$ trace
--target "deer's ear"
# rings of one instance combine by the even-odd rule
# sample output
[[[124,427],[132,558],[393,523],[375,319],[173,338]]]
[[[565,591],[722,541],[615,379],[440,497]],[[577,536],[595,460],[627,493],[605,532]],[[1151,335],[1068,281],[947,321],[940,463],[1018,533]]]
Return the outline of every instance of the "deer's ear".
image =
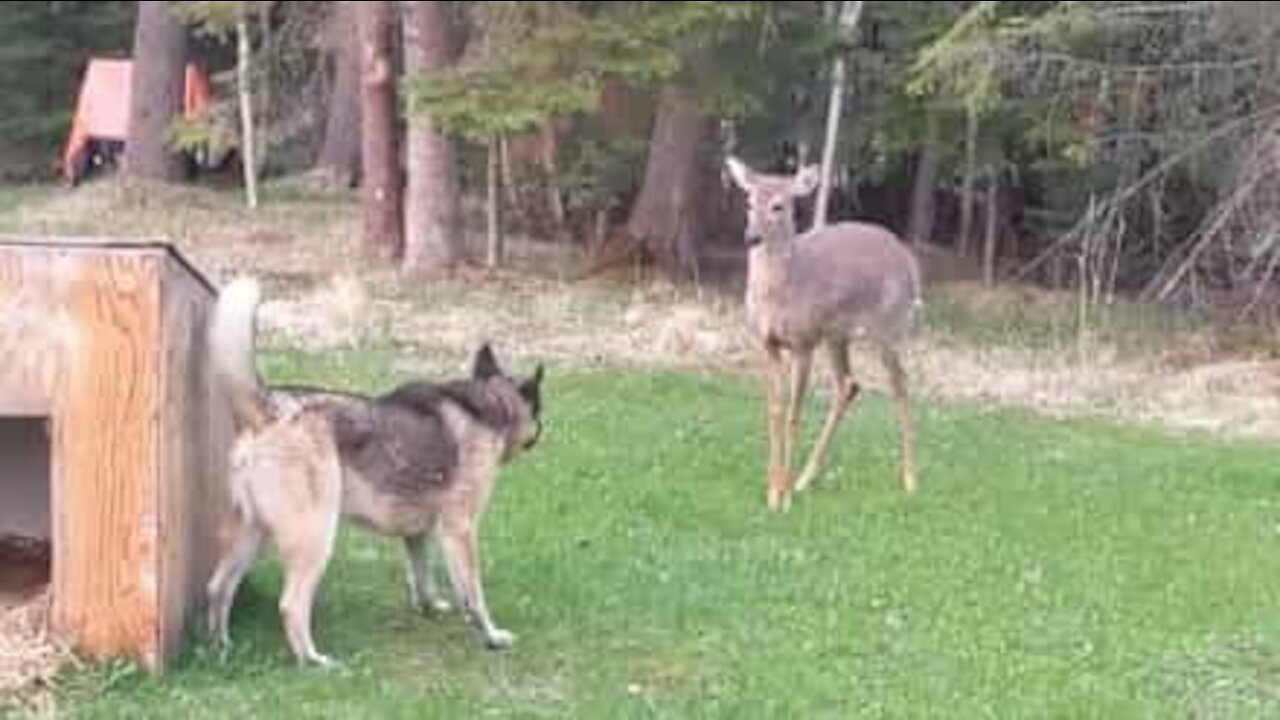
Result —
[[[818,165],[806,165],[797,172],[792,181],[791,192],[793,196],[800,197],[806,196],[815,191],[819,185],[820,171]]]
[[[754,185],[754,172],[742,162],[735,157],[729,156],[725,162],[726,168],[734,181],[742,190],[747,191]]]

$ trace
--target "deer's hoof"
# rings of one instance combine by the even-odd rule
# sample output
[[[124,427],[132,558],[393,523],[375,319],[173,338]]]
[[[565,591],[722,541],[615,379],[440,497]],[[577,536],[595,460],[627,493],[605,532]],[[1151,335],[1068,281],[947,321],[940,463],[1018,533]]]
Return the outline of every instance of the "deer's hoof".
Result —
[[[785,493],[776,493],[771,491],[768,496],[767,503],[769,510],[773,512],[785,512],[789,509],[790,501],[789,495]]]
[[[789,509],[791,491],[788,473],[784,470],[779,469],[770,472],[767,496],[767,504],[770,510],[776,512],[784,512]]]

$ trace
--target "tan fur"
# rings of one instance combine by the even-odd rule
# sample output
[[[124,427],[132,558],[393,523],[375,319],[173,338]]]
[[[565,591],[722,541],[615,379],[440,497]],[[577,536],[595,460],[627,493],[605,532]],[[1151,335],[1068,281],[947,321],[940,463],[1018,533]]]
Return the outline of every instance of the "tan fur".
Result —
[[[238,585],[268,537],[278,546],[287,577],[280,607],[291,647],[301,662],[332,663],[316,650],[311,637],[310,615],[316,589],[330,557],[338,522],[345,518],[365,530],[402,539],[405,549],[409,599],[415,609],[443,611],[450,607],[437,590],[427,550],[429,540],[439,540],[450,579],[467,618],[489,648],[508,648],[515,637],[492,622],[482,588],[477,533],[501,466],[535,443],[540,433],[541,369],[523,381],[503,372],[487,343],[475,355],[471,378],[449,384],[408,383],[376,399],[315,389],[265,389],[254,368],[253,326],[259,294],[255,281],[239,278],[221,294],[211,324],[210,347],[222,391],[231,399],[240,434],[234,446],[229,481],[235,510],[228,549],[208,585],[210,630],[221,643],[228,640],[227,620]]]
[[[310,618],[314,595],[331,555],[338,525],[342,488],[342,470],[331,427],[323,414],[303,409],[241,433],[233,444],[229,481],[233,509],[229,546],[208,584],[208,619],[210,631],[220,643],[229,643],[228,620],[237,587],[258,556],[264,540],[270,539],[276,547],[286,574],[279,608],[288,641],[299,661],[330,665],[333,661],[317,651],[312,636]]]
[[[411,499],[390,496],[381,492],[357,472],[347,472],[343,495],[343,515],[361,527],[382,534],[399,536],[405,539],[410,603],[421,611],[447,611],[451,605],[440,596],[435,586],[426,545],[433,538],[438,539],[445,559],[447,572],[468,621],[480,632],[485,643],[495,649],[509,647],[516,638],[513,634],[496,626],[490,615],[482,590],[477,532],[493,491],[498,470],[507,452],[508,439],[454,408],[446,408],[445,415],[451,434],[460,441],[460,462],[456,476],[445,487]]]
[[[792,493],[804,491],[820,473],[837,426],[858,395],[859,387],[849,374],[848,350],[852,342],[868,342],[875,346],[888,373],[901,437],[901,480],[907,493],[916,490],[915,436],[908,394],[908,381],[900,359],[900,348],[920,306],[921,279],[918,262],[909,248],[885,228],[865,223],[842,223],[823,226],[800,235],[796,232],[793,215],[795,198],[811,193],[819,181],[816,167],[806,167],[793,176],[764,175],[749,168],[735,158],[727,158],[726,169],[746,196],[748,261],[745,303],[748,322],[762,349],[769,444],[766,499],[770,509],[786,509]],[[797,437],[812,367],[812,354],[818,346],[824,346],[832,360],[833,390],[827,417],[802,472],[793,486],[791,477]]]
[[[489,613],[481,582],[477,530],[492,493],[497,471],[506,450],[507,438],[453,408],[445,411],[451,431],[462,440],[459,476],[444,488],[408,502],[381,492],[356,472],[343,473],[328,423],[321,413],[305,409],[241,434],[233,448],[230,481],[234,513],[230,545],[208,585],[210,631],[220,643],[229,643],[228,618],[237,588],[259,554],[264,540],[274,541],[286,574],[280,609],[289,644],[299,660],[329,667],[334,661],[317,651],[311,634],[310,617],[316,589],[329,561],[341,516],[371,531],[405,538],[410,601],[418,610],[443,612],[451,608],[434,583],[425,543],[433,536],[439,537],[449,575],[468,619],[481,633],[488,647],[508,648],[516,636],[496,626]]]

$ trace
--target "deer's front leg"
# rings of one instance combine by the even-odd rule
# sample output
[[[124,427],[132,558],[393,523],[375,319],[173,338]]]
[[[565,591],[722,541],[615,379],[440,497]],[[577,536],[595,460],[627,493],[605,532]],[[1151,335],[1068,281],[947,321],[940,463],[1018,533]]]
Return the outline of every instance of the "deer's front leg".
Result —
[[[797,440],[803,415],[804,400],[808,387],[812,364],[812,352],[794,349],[790,352],[790,394],[787,404],[786,431],[783,453],[783,464],[789,474],[793,468],[793,459],[796,454],[798,445]]]
[[[769,441],[769,456],[767,486],[767,505],[772,510],[785,509],[790,482],[789,469],[785,463],[789,455],[786,445],[784,402],[786,383],[785,365],[780,348],[770,343],[765,349],[765,384]]]

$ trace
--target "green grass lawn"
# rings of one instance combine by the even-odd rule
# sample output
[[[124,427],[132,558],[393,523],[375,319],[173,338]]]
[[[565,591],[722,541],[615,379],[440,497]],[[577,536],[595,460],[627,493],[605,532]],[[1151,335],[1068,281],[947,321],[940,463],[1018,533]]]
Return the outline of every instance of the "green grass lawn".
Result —
[[[7,220],[7,216],[17,210],[24,204],[42,199],[52,194],[55,190],[51,186],[31,185],[12,185],[0,183],[0,221]]]
[[[297,668],[288,653],[275,612],[280,578],[274,558],[262,563],[243,588],[233,615],[234,652],[223,662],[197,645],[171,675],[156,680],[118,664],[67,679],[62,708],[83,717],[599,718],[658,717],[787,718],[1275,717],[1280,710],[1280,486],[1274,452],[1260,446],[1229,445],[1092,422],[1053,423],[1017,413],[938,404],[920,406],[922,492],[905,498],[896,480],[896,431],[883,396],[869,393],[843,428],[828,477],[782,516],[764,511],[763,417],[754,380],[708,375],[553,371],[546,383],[547,434],[537,451],[507,468],[482,529],[488,598],[497,622],[519,636],[512,652],[483,650],[455,616],[430,620],[407,610],[398,543],[344,530],[316,612],[316,641],[347,666],[336,672]],[[323,362],[278,352],[267,366],[272,377],[382,388],[390,357],[349,356]],[[810,438],[822,407],[810,409]]]

